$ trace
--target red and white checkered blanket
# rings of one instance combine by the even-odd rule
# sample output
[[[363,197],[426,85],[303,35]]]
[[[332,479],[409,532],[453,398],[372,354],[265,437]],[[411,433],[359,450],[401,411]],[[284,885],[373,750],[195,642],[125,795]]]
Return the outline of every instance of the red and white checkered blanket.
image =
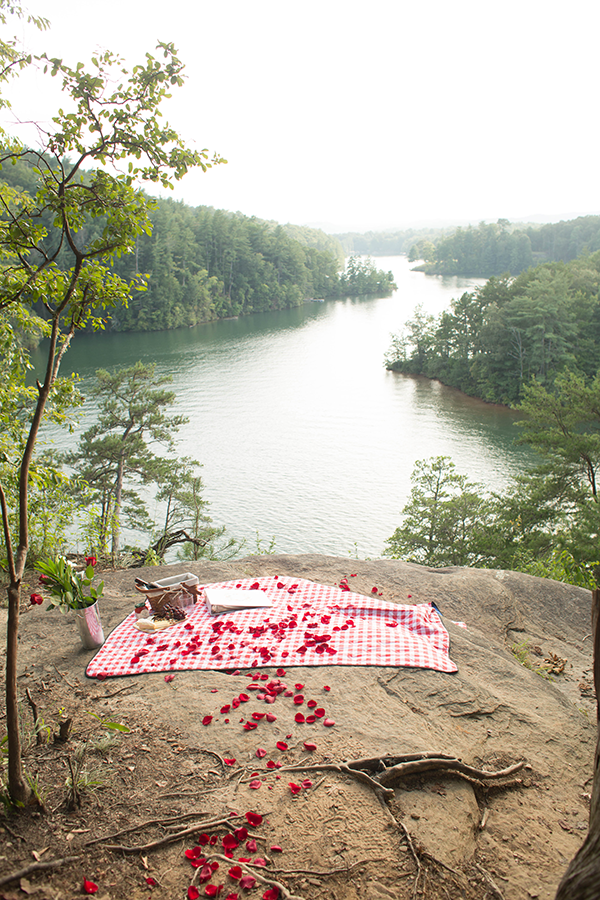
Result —
[[[143,633],[135,627],[136,617],[133,612],[114,629],[86,669],[88,677],[102,678],[142,673],[202,669],[236,670],[248,667],[277,666],[368,665],[416,667],[455,673],[458,669],[448,656],[449,636],[432,604],[399,605],[364,596],[349,590],[286,577],[263,577],[208,585],[204,587],[265,591],[273,607],[210,615],[203,600],[186,610],[186,619],[154,634]]]

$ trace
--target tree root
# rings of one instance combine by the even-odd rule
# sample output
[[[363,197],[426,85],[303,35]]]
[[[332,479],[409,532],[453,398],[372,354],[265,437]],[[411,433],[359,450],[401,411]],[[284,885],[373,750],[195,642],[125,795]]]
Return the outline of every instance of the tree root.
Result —
[[[241,818],[238,816],[234,817],[228,814],[228,816],[215,819],[201,821],[192,826],[175,833],[145,844],[131,846],[115,844],[106,844],[104,849],[116,852],[121,852],[129,854],[147,852],[154,850],[182,839],[203,830],[225,824],[230,824],[236,818]],[[112,839],[108,837],[95,842],[101,842]]]
[[[291,771],[332,771],[348,775],[366,784],[372,788],[377,792],[383,794],[386,799],[391,799],[394,795],[394,791],[386,787],[359,769],[351,768],[347,763],[333,764],[323,764],[281,767],[278,772]]]
[[[12,882],[28,876],[33,873],[39,871],[55,868],[80,860],[80,856],[70,856],[63,858],[33,863],[17,871],[4,876],[0,878],[0,887]]]
[[[300,896],[291,894],[287,888],[281,883],[271,878],[268,878],[261,874],[266,869],[260,866],[261,872],[257,871],[257,867],[251,866],[238,861],[235,863],[261,883],[266,885],[276,887],[279,891],[282,900],[305,900]],[[224,861],[230,865],[232,860],[220,854],[211,854],[207,859],[216,859]]]

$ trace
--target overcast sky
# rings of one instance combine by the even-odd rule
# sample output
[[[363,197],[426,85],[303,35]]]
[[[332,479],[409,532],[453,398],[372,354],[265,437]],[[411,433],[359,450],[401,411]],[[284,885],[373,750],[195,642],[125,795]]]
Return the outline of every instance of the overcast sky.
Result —
[[[209,205],[277,221],[313,225],[334,231],[487,220],[543,218],[548,221],[600,212],[599,178],[598,51],[600,4],[597,0],[550,3],[546,0],[372,0],[368,3],[351,0],[160,0],[105,0],[97,4],[55,0],[23,0],[28,9],[49,19],[52,27],[42,35],[9,19],[8,30],[23,37],[31,49],[83,63],[99,48],[110,48],[133,64],[160,41],[173,41],[186,65],[187,82],[166,106],[166,117],[194,146],[220,152],[229,165],[187,175],[173,195],[192,205]],[[20,118],[48,119],[56,102],[38,74],[9,87]]]

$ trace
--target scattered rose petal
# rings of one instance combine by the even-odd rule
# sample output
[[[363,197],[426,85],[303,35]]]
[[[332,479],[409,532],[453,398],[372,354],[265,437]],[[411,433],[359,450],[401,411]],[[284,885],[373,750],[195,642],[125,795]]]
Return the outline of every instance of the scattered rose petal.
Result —
[[[224,758],[224,763],[228,766],[232,766],[236,763],[236,759],[234,758]]]
[[[293,697],[293,703],[297,705],[301,705],[304,701],[304,696],[301,694],[299,694]]]
[[[262,783],[259,779],[255,779],[251,781],[250,781],[249,785],[250,789],[254,789],[255,790],[260,788]]]
[[[316,717],[313,715],[308,715],[305,720],[307,724],[312,724],[316,721]]]
[[[198,900],[200,894],[198,888],[194,885],[190,885],[187,890],[187,896],[188,900]]]
[[[245,816],[248,822],[251,826],[256,827],[262,824],[263,819],[262,815],[258,814],[254,812],[246,812]]]
[[[253,853],[257,851],[257,844],[256,840],[252,838],[252,839],[247,840],[246,844],[246,848],[249,853]]]
[[[146,883],[151,887],[158,886],[158,882],[151,876],[149,876],[145,878]]]
[[[316,743],[308,741],[305,741],[303,744],[304,748],[308,751],[313,751],[317,749],[317,747]]]
[[[83,889],[86,894],[92,894],[98,892],[98,885],[94,883],[94,882],[90,880],[84,879],[83,882]]]
[[[267,751],[263,748],[258,747],[256,751],[256,755],[258,758],[262,758],[266,755]]]
[[[296,784],[297,783],[290,782],[289,785],[292,795],[296,795],[300,793],[302,789],[300,785]]]
[[[271,723],[277,720],[277,716],[269,712],[266,716],[266,720],[270,723]]]
[[[239,880],[242,876],[243,872],[239,865],[234,865],[229,869],[228,874],[231,878],[235,880]]]
[[[329,718],[325,718],[323,721],[323,725],[326,727],[331,727],[335,725],[335,721]]]
[[[331,690],[331,687],[327,685],[325,685],[322,689],[328,692]]]
[[[309,700],[307,703],[307,706],[312,709],[313,707],[314,709],[317,705],[317,701],[313,700]]]
[[[249,875],[244,875],[241,879],[239,883],[241,888],[247,890],[251,890],[256,884],[256,880],[253,876]]]
[[[281,846],[279,845],[271,845],[270,850],[273,852],[283,852],[283,850]]]
[[[238,848],[238,841],[233,834],[226,834],[222,839],[222,844],[225,850],[232,850]]]
[[[245,826],[238,827],[234,831],[234,835],[239,842],[243,841],[248,837],[248,832]]]
[[[302,788],[307,789],[311,787],[313,783],[310,779],[306,778],[301,783]]]
[[[314,711],[314,715],[318,718],[322,718],[325,714],[325,712],[324,708],[316,708]]]
[[[169,683],[173,681],[175,676],[171,673],[164,676],[164,681],[167,683]]]
[[[239,895],[236,891],[232,893],[228,894],[225,900],[240,900]]]
[[[209,715],[205,715],[202,720],[202,724],[205,726],[209,725],[212,721],[213,720],[213,716]]]
[[[288,744],[284,741],[277,741],[276,746],[279,750],[284,751],[288,750]]]
[[[305,684],[297,683],[295,684],[295,688],[297,691],[301,691],[303,689],[304,685]]]
[[[256,866],[265,866],[266,868],[266,860],[263,858],[258,857],[254,859],[253,864]]]
[[[300,712],[295,715],[295,722],[301,724],[305,722],[305,716],[301,713]]]
[[[222,890],[224,886],[220,885],[208,884],[205,888],[205,895],[208,897],[216,897]]]
[[[268,889],[264,892],[262,896],[262,900],[278,900],[279,896],[279,888],[274,886]]]

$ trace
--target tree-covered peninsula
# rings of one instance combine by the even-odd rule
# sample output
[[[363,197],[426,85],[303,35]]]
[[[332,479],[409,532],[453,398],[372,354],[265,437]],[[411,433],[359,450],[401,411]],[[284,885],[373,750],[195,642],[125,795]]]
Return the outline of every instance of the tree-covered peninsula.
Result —
[[[344,251],[336,239],[316,229],[292,225],[284,225],[210,207],[193,207],[169,199],[153,200],[149,198],[151,228],[137,235],[134,251],[117,256],[111,265],[114,273],[126,281],[145,277],[145,284],[133,291],[128,305],[112,312],[107,328],[116,331],[156,331],[194,325],[209,320],[297,306],[310,299],[325,299],[366,294],[386,296],[395,288],[392,273],[378,271],[370,261],[351,257],[344,269]],[[0,173],[2,181],[35,197],[39,188],[34,156],[25,154],[12,166],[5,166]],[[106,225],[102,215],[89,219],[85,226],[86,238],[100,238]],[[67,268],[69,262],[66,248],[56,255],[56,266]],[[40,211],[40,219],[51,240],[52,229],[47,213]]]
[[[476,227],[457,228],[450,233],[441,233],[421,236],[411,244],[408,254],[410,261],[423,261],[415,269],[431,275],[459,275],[469,277],[491,277],[506,274],[517,275],[534,265],[549,261],[571,261],[584,252],[594,252],[600,249],[600,216],[588,216],[541,226],[517,227],[505,219],[500,219],[495,223],[481,223]]]
[[[435,318],[418,308],[401,333],[394,336],[385,360],[388,369],[411,374],[425,375],[488,401],[512,404],[522,400],[524,388],[533,378],[547,387],[552,387],[558,374],[567,368],[579,371],[588,378],[595,376],[600,366],[600,251],[567,262],[551,262],[527,270],[516,276],[493,277],[484,286],[453,301],[450,308]]]

